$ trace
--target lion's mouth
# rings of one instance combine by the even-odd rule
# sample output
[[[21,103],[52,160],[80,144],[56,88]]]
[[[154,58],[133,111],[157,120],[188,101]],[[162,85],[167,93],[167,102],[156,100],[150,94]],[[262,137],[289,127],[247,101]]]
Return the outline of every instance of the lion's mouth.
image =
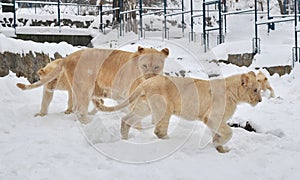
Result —
[[[255,106],[261,101],[252,101],[251,105],[254,106]]]

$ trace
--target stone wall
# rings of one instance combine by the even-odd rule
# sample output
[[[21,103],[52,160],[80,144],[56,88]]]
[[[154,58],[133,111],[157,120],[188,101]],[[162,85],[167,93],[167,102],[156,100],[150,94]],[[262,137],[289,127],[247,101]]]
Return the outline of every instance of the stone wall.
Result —
[[[212,60],[211,62],[221,63],[232,64],[236,65],[240,67],[244,66],[248,67],[252,64],[255,54],[253,53],[245,53],[243,54],[228,54],[228,59],[226,60]],[[293,66],[287,65],[284,66],[280,66],[264,67],[258,67],[256,68],[257,70],[261,68],[265,69],[269,72],[271,76],[275,74],[276,73],[281,76],[285,74],[289,74],[291,71]]]
[[[219,63],[219,62],[227,64],[232,64],[236,65],[240,67],[244,66],[248,67],[252,64],[253,60],[253,59],[255,55],[254,53],[246,53],[242,54],[228,54],[228,59],[226,60],[212,60],[212,62],[214,62]]]
[[[0,77],[3,77],[9,74],[9,71],[16,73],[16,76],[21,77],[21,76],[27,78],[30,83],[33,83],[39,80],[39,77],[37,73],[38,70],[43,67],[48,63],[50,62],[50,58],[47,54],[34,52],[34,53],[30,51],[29,53],[23,54],[14,53],[8,52],[0,53]]]

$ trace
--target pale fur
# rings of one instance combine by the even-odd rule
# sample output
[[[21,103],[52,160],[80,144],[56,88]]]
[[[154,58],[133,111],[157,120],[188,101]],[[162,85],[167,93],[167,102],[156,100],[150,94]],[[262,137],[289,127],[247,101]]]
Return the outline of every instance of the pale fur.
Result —
[[[191,78],[187,78],[163,76],[155,76],[144,81],[133,91],[128,99],[117,105],[112,107],[105,106],[95,98],[93,100],[97,108],[102,111],[113,111],[118,110],[130,105],[132,111],[122,118],[121,133],[123,139],[127,139],[130,127],[145,117],[151,114],[153,122],[155,122],[155,133],[159,138],[163,138],[167,137],[167,131],[169,122],[171,115],[176,115],[188,120],[202,120],[211,130],[213,134],[213,143],[219,152],[227,152],[223,145],[231,139],[232,131],[226,122],[234,113],[238,104],[243,102],[248,103],[254,106],[261,101],[260,89],[254,72],[228,77],[224,79],[209,80],[203,80]]]
[[[53,97],[54,91],[55,90],[64,90],[68,91],[68,106],[64,113],[68,114],[72,113],[73,105],[72,94],[72,90],[66,78],[65,74],[62,71],[59,76],[53,80],[47,83],[43,86],[43,94],[41,106],[39,113],[36,113],[35,116],[45,116],[48,112],[48,108],[51,101]],[[50,62],[44,67],[38,70],[38,74],[40,79],[42,80],[43,79],[59,65],[63,59],[64,58],[60,58]]]
[[[165,48],[160,51],[152,48],[146,48],[138,47],[137,52],[128,52],[119,50],[93,49],[86,49],[77,51],[64,58],[63,60],[57,63],[55,68],[39,81],[33,84],[27,85],[19,83],[16,85],[23,90],[30,89],[42,86],[48,83],[60,84],[56,82],[67,82],[68,86],[64,86],[68,91],[70,88],[70,98],[72,95],[73,103],[73,108],[82,123],[88,123],[87,112],[89,103],[93,95],[99,97],[106,97],[118,100],[122,100],[128,97],[131,84],[138,78],[145,74],[151,73],[156,74],[162,74],[165,60],[169,54],[169,50]]]
[[[267,76],[266,78],[265,74],[260,71],[259,72],[257,75],[257,80],[259,83],[261,87],[262,92],[263,91],[265,91],[269,90],[270,92],[270,99],[271,97],[274,98],[275,96],[275,95],[274,91],[269,82]]]

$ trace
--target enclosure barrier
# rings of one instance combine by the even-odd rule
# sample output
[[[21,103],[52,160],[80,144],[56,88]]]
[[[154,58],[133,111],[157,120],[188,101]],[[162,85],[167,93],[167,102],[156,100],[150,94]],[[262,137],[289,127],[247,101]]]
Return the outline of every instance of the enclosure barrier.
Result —
[[[201,40],[205,53],[209,48],[209,32],[214,31],[218,31],[217,40],[217,44],[223,43],[225,40],[225,36],[227,32],[227,16],[246,13],[254,13],[254,37],[252,40],[252,49],[253,53],[260,53],[260,39],[258,36],[258,27],[261,25],[268,25],[268,34],[271,30],[275,30],[275,24],[278,23],[290,21],[294,21],[294,35],[295,43],[292,52],[293,62],[300,62],[299,57],[299,50],[297,38],[300,31],[297,27],[297,20],[300,15],[296,13],[299,8],[299,0],[294,0],[293,3],[294,15],[288,15],[288,14],[272,16],[270,14],[270,0],[267,0],[267,20],[258,22],[258,13],[257,0],[254,0],[254,9],[250,9],[227,12],[227,7],[226,0],[203,0],[202,5],[202,9],[194,9],[194,0],[190,0],[190,9],[186,10],[184,6],[184,0],[181,1],[181,8],[167,8],[167,0],[163,0],[162,7],[143,7],[143,1],[139,0],[139,6],[131,10],[123,11],[123,0],[119,0],[119,7],[104,6],[103,4],[95,5],[89,5],[73,3],[62,3],[58,0],[55,2],[14,0],[12,4],[6,3],[1,3],[1,5],[12,6],[14,10],[13,15],[13,26],[16,30],[17,25],[16,22],[16,4],[30,4],[30,6],[36,9],[38,5],[48,5],[57,6],[57,24],[60,30],[61,22],[61,6],[77,6],[77,14],[80,14],[79,10],[81,6],[90,6],[96,8],[99,14],[99,30],[105,35],[105,24],[103,21],[103,14],[114,12],[119,12],[119,36],[123,36],[124,34],[123,16],[129,13],[138,12],[139,18],[139,37],[145,37],[145,31],[143,27],[143,17],[149,15],[160,13],[163,13],[164,17],[164,22],[162,30],[163,34],[162,39],[169,39],[170,34],[169,29],[167,26],[167,19],[168,17],[181,15],[182,35],[184,36],[185,21],[184,18],[185,14],[190,14],[191,22],[190,26],[191,30],[189,33],[189,42],[195,42],[196,38],[196,34],[194,30],[194,18],[198,17],[202,17],[203,23],[203,27],[201,36]],[[206,19],[209,15],[209,13],[213,11],[218,13],[218,27],[207,27]],[[215,11],[209,8],[210,5],[214,5],[218,7]],[[287,6],[286,1],[284,1],[284,7]],[[285,7],[283,12],[287,12]],[[193,14],[196,12],[200,12],[201,13]],[[145,9],[149,12],[144,12]]]

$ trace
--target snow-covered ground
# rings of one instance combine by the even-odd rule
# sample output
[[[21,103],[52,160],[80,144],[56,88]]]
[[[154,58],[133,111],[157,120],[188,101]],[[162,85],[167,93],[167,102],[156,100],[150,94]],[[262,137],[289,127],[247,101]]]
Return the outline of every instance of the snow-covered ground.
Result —
[[[0,178],[5,180],[18,179],[168,179],[184,180],[189,179],[287,179],[291,180],[300,178],[300,130],[300,117],[298,116],[300,104],[300,66],[297,62],[291,74],[280,77],[276,75],[270,77],[267,71],[261,70],[268,76],[269,80],[275,91],[276,98],[269,99],[269,92],[263,92],[263,101],[254,107],[246,104],[239,105],[235,114],[229,121],[244,124],[248,121],[257,129],[256,133],[239,128],[233,128],[233,136],[227,145],[231,148],[231,152],[224,154],[218,153],[210,142],[210,131],[200,122],[188,122],[176,117],[172,117],[169,129],[170,139],[160,140],[155,137],[151,127],[142,131],[131,129],[129,141],[120,140],[120,119],[123,114],[119,112],[115,113],[98,112],[95,116],[91,116],[93,121],[89,124],[82,125],[77,122],[73,114],[67,116],[63,113],[67,104],[67,93],[62,91],[56,91],[47,116],[43,117],[32,117],[35,113],[39,111],[42,93],[42,88],[25,91],[18,89],[15,84],[19,82],[28,83],[26,79],[17,77],[12,73],[5,77],[0,78]],[[171,38],[163,41],[161,37],[161,32],[157,32],[156,36],[138,40],[138,36],[130,33],[118,39],[114,31],[105,36],[99,35],[92,41],[95,47],[115,47],[126,50],[134,51],[138,45],[154,47],[160,49],[166,47],[170,48],[170,56],[166,62],[165,72],[175,76],[180,70],[186,70],[187,76],[207,79],[209,74],[219,74],[224,77],[234,74],[255,70],[255,67],[278,64],[291,64],[291,47],[293,46],[292,23],[285,23],[276,25],[276,31],[267,34],[264,26],[260,27],[262,53],[255,56],[255,63],[248,68],[231,65],[208,63],[213,59],[226,59],[228,53],[243,53],[252,51],[251,42],[253,35],[253,16],[249,15],[228,17],[228,33],[226,37],[226,43],[212,48],[210,52],[204,53],[200,42],[188,43],[188,35],[180,39]],[[36,43],[29,41],[14,40],[0,35],[0,51],[26,52],[30,50],[47,52],[52,56],[56,51],[63,55],[68,54],[78,49],[65,43]],[[147,118],[142,124],[149,127],[150,123]]]

